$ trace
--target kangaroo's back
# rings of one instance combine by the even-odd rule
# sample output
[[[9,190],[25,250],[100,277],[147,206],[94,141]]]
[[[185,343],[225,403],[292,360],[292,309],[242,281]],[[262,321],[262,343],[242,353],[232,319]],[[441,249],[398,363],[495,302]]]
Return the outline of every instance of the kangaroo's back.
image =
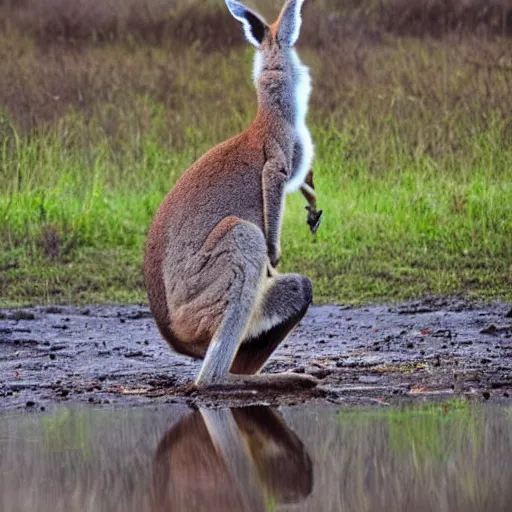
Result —
[[[262,213],[261,174],[264,164],[264,154],[262,141],[254,140],[250,132],[245,132],[212,148],[186,171],[167,195],[154,218],[162,221],[158,223],[158,229],[163,231],[159,236],[168,241],[167,256],[175,258],[178,266],[180,260],[197,251],[202,245],[213,228],[225,217],[234,216],[247,220],[263,228]],[[149,239],[156,234],[151,230]]]
[[[167,286],[172,286],[173,277],[181,277],[189,260],[204,244],[206,239],[216,225],[228,216],[237,216],[263,228],[261,174],[264,164],[264,149],[258,131],[251,130],[243,133],[217,145],[191,165],[180,178],[164,199],[157,211],[147,237],[143,270],[150,308],[161,333],[178,351],[196,355],[185,347],[171,330],[169,319]]]

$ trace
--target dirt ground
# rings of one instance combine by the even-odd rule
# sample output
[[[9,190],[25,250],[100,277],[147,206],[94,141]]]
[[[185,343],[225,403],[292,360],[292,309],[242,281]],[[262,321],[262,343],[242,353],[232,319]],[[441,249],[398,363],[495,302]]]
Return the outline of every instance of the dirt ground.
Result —
[[[264,390],[200,392],[191,392],[188,386],[198,372],[201,362],[175,353],[164,343],[146,306],[42,307],[0,310],[0,410],[16,409],[45,410],[59,404],[161,405],[167,403],[240,405],[245,404],[289,405],[298,403],[381,404],[449,396],[472,396],[478,399],[512,403],[512,304],[495,303],[485,306],[465,300],[449,298],[432,298],[400,305],[351,308],[340,306],[313,306],[293,334],[275,353],[265,368],[268,372],[289,371],[310,374],[321,380],[315,389],[289,392]]]

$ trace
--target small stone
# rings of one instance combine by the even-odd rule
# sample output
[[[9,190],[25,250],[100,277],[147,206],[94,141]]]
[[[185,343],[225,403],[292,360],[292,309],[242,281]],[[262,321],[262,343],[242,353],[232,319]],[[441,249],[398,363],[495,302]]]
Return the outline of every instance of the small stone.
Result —
[[[372,384],[376,384],[380,382],[381,378],[382,377],[375,376],[361,375],[358,380],[362,383],[371,385]]]
[[[124,357],[129,358],[141,357],[145,355],[144,354],[142,351],[131,351],[125,354],[124,353]]]

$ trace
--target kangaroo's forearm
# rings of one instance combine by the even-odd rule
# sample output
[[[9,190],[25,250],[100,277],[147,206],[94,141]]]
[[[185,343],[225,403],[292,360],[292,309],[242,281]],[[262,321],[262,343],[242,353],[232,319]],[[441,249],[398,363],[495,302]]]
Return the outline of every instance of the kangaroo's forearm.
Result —
[[[317,203],[316,198],[316,194],[313,188],[308,185],[305,183],[301,186],[300,190],[302,194],[305,198],[310,206],[315,209],[316,209],[316,205]]]
[[[307,223],[310,229],[313,234],[317,231],[320,224],[322,214],[322,210],[317,210],[316,206],[317,206],[316,194],[314,190],[313,177],[313,172],[314,171],[310,170],[305,180],[300,189],[302,194],[308,202],[308,206],[305,208],[308,212],[307,219]]]
[[[263,205],[264,227],[265,235],[269,252],[269,256],[273,265],[276,264],[279,258],[280,246],[280,237],[285,191],[285,184],[287,177],[285,168],[279,164],[278,160],[268,160],[263,171],[262,185],[263,191]]]
[[[310,170],[305,180],[300,189],[303,196],[304,196],[308,203],[312,208],[316,208],[317,201],[316,198],[316,194],[314,189],[313,176],[313,172],[314,171]]]

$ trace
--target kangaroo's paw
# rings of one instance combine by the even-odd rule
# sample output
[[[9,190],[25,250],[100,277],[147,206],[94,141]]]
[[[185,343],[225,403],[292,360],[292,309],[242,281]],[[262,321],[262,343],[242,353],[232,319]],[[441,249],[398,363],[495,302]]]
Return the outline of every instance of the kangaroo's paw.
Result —
[[[312,233],[315,234],[319,227],[321,222],[321,218],[323,210],[318,211],[313,208],[309,206],[306,206],[306,210],[308,211],[307,219],[307,223]]]

